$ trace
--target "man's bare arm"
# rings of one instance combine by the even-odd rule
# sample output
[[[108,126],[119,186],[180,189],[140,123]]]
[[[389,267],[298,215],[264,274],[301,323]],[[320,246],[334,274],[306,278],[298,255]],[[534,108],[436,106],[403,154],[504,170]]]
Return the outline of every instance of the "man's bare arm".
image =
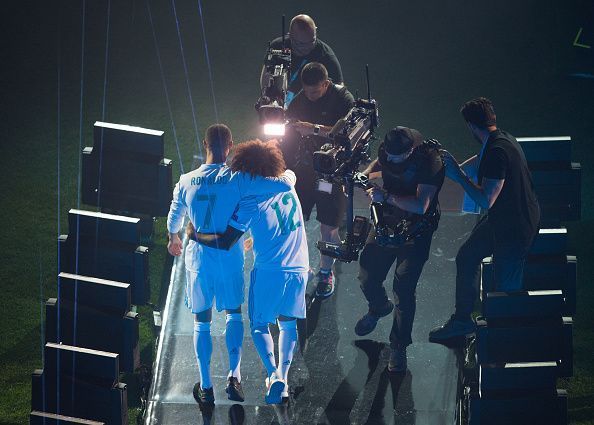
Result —
[[[483,209],[488,209],[492,207],[500,193],[504,185],[505,179],[491,179],[483,178],[480,186],[471,181],[465,174],[460,176],[458,181],[469,196]]]
[[[401,197],[393,195],[389,195],[386,201],[389,204],[396,206],[402,210],[418,214],[424,214],[427,210],[433,199],[436,195],[438,189],[436,186],[427,184],[419,184],[417,187],[417,191],[416,196]]]
[[[333,127],[304,121],[291,122],[290,126],[302,136],[306,136],[315,135],[322,137],[328,137]],[[318,132],[316,135],[316,127],[318,127]]]
[[[505,179],[495,179],[483,178],[479,185],[475,183],[471,180],[449,152],[445,152],[443,156],[446,168],[446,176],[459,183],[468,195],[483,209],[488,209],[494,204],[504,185]]]
[[[362,173],[368,177],[372,179],[371,175],[376,173],[381,172],[382,168],[377,159],[374,159]]]
[[[194,239],[199,243],[208,247],[217,249],[228,250],[240,239],[244,232],[228,225],[224,233],[208,233],[194,232]]]
[[[478,155],[473,155],[475,156],[470,157],[460,164],[460,168],[469,176],[475,177],[478,173]]]

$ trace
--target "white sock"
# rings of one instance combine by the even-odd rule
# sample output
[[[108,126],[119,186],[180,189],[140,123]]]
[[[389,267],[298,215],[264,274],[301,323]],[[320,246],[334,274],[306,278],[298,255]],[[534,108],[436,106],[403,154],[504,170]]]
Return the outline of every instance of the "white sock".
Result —
[[[267,371],[268,375],[269,376],[276,371],[276,362],[274,354],[274,345],[272,337],[269,332],[268,325],[263,325],[252,329],[252,335],[255,346]]]
[[[279,366],[282,379],[286,382],[288,382],[288,374],[297,340],[297,320],[281,321],[279,319],[278,323],[280,331],[279,338]]]
[[[229,359],[229,372],[228,377],[235,376],[240,383],[241,379],[240,367],[242,351],[242,346],[244,331],[241,313],[226,314],[226,343]]]
[[[194,322],[194,329],[193,336],[195,352],[199,369],[201,384],[202,389],[212,388],[212,383],[210,373],[210,364],[212,352],[213,351],[211,333],[210,334],[211,322]]]

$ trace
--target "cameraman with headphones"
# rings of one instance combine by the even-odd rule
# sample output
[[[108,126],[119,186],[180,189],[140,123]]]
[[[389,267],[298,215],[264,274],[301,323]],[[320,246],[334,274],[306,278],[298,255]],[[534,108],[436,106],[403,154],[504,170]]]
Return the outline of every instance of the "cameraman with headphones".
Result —
[[[409,238],[400,238],[397,244],[391,245],[378,236],[378,229],[372,229],[360,257],[359,279],[363,293],[368,302],[369,310],[356,324],[355,333],[360,336],[367,335],[374,330],[379,319],[394,311],[393,323],[390,338],[391,353],[388,368],[389,372],[405,372],[407,367],[406,347],[412,343],[411,334],[416,306],[416,287],[424,265],[428,258],[432,235],[439,221],[438,194],[445,178],[445,169],[438,147],[422,140],[421,134],[416,130],[399,126],[388,132],[378,150],[378,156],[363,173],[367,176],[382,171],[383,189],[375,187],[368,191],[372,203],[381,203],[383,207],[383,224],[392,229],[397,229],[397,224],[406,222],[409,229],[415,226],[422,230]],[[396,268],[393,282],[394,304],[388,299],[383,283],[395,260]]]

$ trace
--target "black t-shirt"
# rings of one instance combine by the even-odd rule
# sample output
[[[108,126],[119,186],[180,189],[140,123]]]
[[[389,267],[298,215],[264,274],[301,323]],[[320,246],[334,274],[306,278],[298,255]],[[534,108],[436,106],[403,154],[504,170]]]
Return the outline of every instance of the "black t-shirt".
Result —
[[[417,192],[417,186],[421,184],[434,185],[437,190],[428,208],[426,213],[434,212],[438,204],[438,193],[442,186],[445,176],[445,169],[438,151],[423,144],[416,146],[409,158],[404,162],[400,164],[395,164],[387,161],[380,148],[378,158],[382,172],[383,186],[386,191],[397,196],[415,196]],[[418,214],[402,211],[397,207],[389,208],[389,213],[399,218],[419,216]]]
[[[334,126],[338,120],[346,115],[353,106],[355,102],[352,94],[345,87],[334,84],[330,84],[324,96],[314,102],[310,101],[301,90],[287,108],[287,118],[327,126]],[[328,139],[314,135],[303,137],[295,131],[289,130],[286,135],[281,146],[288,168],[295,168],[298,157],[298,150],[306,151],[306,158],[303,157],[299,158],[305,166],[310,167],[314,151],[318,150],[323,144],[328,143]]]
[[[287,109],[287,114],[288,118],[328,126],[333,126],[341,118],[345,116],[354,104],[354,97],[345,87],[334,84],[330,84],[325,94],[319,99],[313,102],[308,99],[302,91],[298,93]]]
[[[316,39],[316,44],[313,50],[306,56],[299,56],[291,55],[291,65],[288,90],[295,95],[301,90],[302,86],[300,78],[300,73],[304,65],[313,62],[318,62],[324,65],[328,72],[329,77],[334,83],[343,84],[343,77],[340,64],[335,54],[329,45],[319,39]],[[282,37],[274,39],[271,43],[272,49],[282,49]],[[285,39],[286,46],[290,48],[291,43],[288,35]]]
[[[490,133],[478,170],[478,181],[481,182],[483,178],[496,179],[504,179],[503,187],[495,202],[488,211],[488,219],[494,228],[494,235],[497,240],[518,240],[524,242],[530,242],[538,230],[538,226],[540,219],[540,211],[531,176],[522,148],[513,136],[504,131],[498,129]]]

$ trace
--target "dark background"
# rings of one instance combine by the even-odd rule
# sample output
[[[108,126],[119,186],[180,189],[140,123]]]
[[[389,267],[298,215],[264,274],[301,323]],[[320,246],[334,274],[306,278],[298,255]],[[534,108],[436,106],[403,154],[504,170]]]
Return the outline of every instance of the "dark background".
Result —
[[[594,46],[593,1],[475,1],[357,1],[202,1],[202,25],[198,0],[179,0],[175,3],[189,79],[187,83],[171,0],[150,1],[153,24],[151,28],[146,0],[111,0],[107,34],[107,0],[86,0],[84,42],[82,36],[83,0],[4,2],[3,7],[1,80],[0,197],[0,234],[2,307],[0,359],[3,366],[2,397],[8,405],[0,412],[8,418],[21,417],[28,403],[29,372],[41,365],[40,342],[41,300],[55,292],[56,236],[66,232],[65,222],[68,209],[78,206],[77,188],[81,147],[92,146],[92,125],[96,119],[166,131],[166,156],[174,161],[174,181],[182,167],[188,171],[204,130],[217,119],[231,126],[236,142],[260,135],[253,106],[259,94],[259,73],[268,40],[280,35],[282,13],[289,19],[297,13],[309,13],[316,21],[319,37],[333,47],[342,65],[346,84],[354,94],[365,95],[364,65],[370,65],[372,91],[380,106],[381,134],[397,124],[418,128],[425,136],[437,138],[460,160],[477,150],[458,112],[461,103],[475,96],[487,96],[495,103],[499,126],[517,136],[572,136],[574,158],[583,168],[582,221],[569,224],[573,251],[580,260],[578,298],[591,301],[593,207],[592,180],[594,117],[594,79],[569,77],[573,73],[594,74],[593,50],[573,45],[579,28],[584,28],[579,43]],[[591,349],[594,344],[593,317],[590,306],[579,300],[576,322],[576,371],[589,379],[576,379],[576,394],[584,394],[582,413],[573,418],[593,419]],[[188,83],[195,110],[195,128],[188,91]],[[161,74],[152,30],[162,62]],[[211,72],[205,57],[207,42]],[[163,219],[156,231],[163,232]]]

